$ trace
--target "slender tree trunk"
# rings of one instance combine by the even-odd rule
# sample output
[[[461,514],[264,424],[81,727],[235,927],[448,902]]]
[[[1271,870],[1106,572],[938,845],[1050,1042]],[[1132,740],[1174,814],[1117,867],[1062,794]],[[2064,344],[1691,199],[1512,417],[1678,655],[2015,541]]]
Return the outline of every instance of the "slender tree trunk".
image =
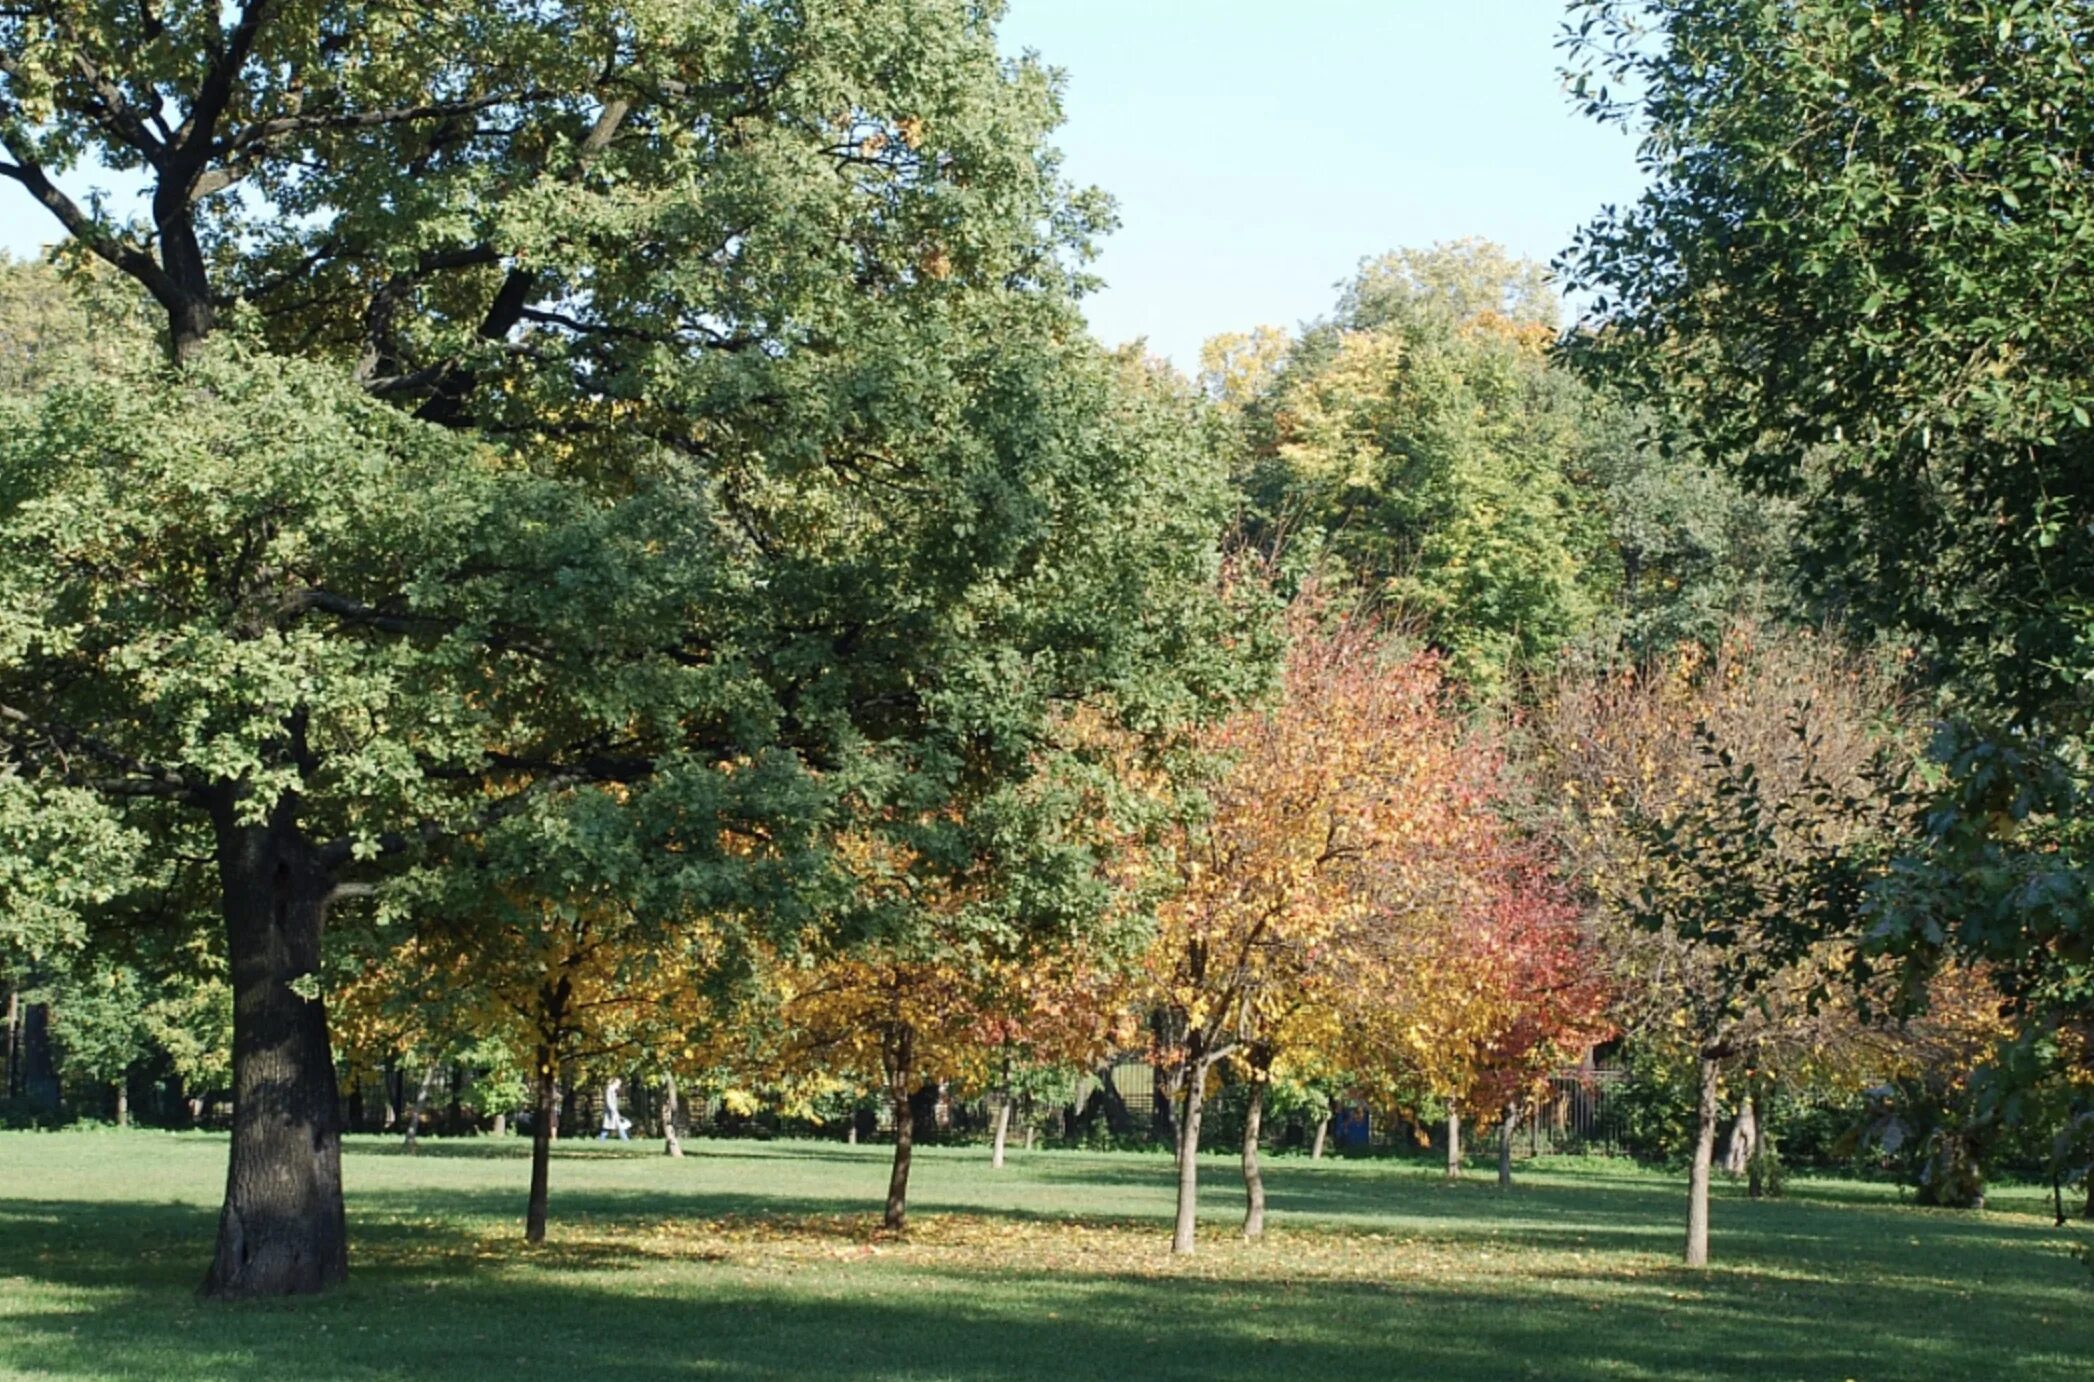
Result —
[[[1766,1120],[1769,1101],[1766,1096],[1764,1086],[1756,1081],[1749,1090],[1746,1108],[1753,1121],[1752,1149],[1747,1164],[1749,1198],[1756,1200],[1761,1199],[1768,1191],[1766,1172],[1770,1166],[1774,1150]]]
[[[390,1132],[398,1121],[398,1073],[394,1062],[389,1059],[382,1066],[380,1076],[382,1095],[382,1117],[380,1130]]]
[[[429,1091],[436,1069],[434,1061],[425,1065],[418,1084],[405,1135],[405,1148],[410,1153],[417,1153],[419,1149],[419,1135],[425,1113]]]
[[[1512,1148],[1518,1125],[1519,1117],[1517,1106],[1507,1106],[1502,1124],[1498,1152],[1498,1185],[1501,1190],[1509,1190],[1513,1183],[1513,1165]]]
[[[855,1116],[847,1123],[847,1134],[846,1139],[847,1145],[856,1145],[858,1141],[858,1131],[857,1120]]]
[[[1716,1058],[1704,1054],[1699,1061],[1699,1087],[1697,1111],[1697,1135],[1690,1173],[1687,1235],[1684,1256],[1685,1265],[1699,1268],[1707,1265],[1709,1244],[1709,1192],[1718,1114],[1718,1098],[1720,1067]]]
[[[909,1082],[913,1067],[914,1031],[906,1024],[897,1024],[889,1033],[890,1097],[895,1125],[895,1146],[883,1226],[896,1233],[906,1230],[908,1186],[913,1148],[915,1118],[910,1095]]]
[[[234,1116],[226,1189],[214,1257],[203,1286],[205,1295],[222,1298],[277,1296],[318,1292],[347,1278],[347,1247],[340,1164],[340,1109],[323,1002],[297,992],[320,971],[325,909],[333,883],[297,830],[292,799],[279,803],[264,824],[241,823],[232,793],[225,793],[213,810],[234,1000],[233,1064]]]
[[[680,1159],[684,1154],[677,1127],[679,1112],[679,1100],[675,1073],[664,1071],[664,1104],[662,1112],[662,1123],[665,1155]]]
[[[1000,1169],[1004,1166],[1007,1135],[1012,1112],[1013,1096],[1009,1090],[1005,1088],[994,1116],[992,1147],[992,1169]]]
[[[1313,1137],[1311,1151],[1311,1160],[1322,1160],[1325,1153],[1328,1134],[1333,1116],[1327,1112],[1318,1120]]]
[[[548,1044],[540,1044],[535,1052],[534,1104],[532,1162],[526,1226],[526,1241],[534,1244],[543,1242],[546,1235],[549,1191],[549,1159],[556,1105],[558,1071],[553,1048]]]
[[[1740,1101],[1738,1113],[1726,1151],[1723,1170],[1727,1176],[1735,1178],[1745,1174],[1757,1151],[1757,1122],[1753,1099],[1749,1092]]]
[[[0,1079],[0,1098],[13,1098],[17,1092],[17,1057],[20,1023],[20,997],[18,991],[11,986],[8,992],[5,1014],[5,1052],[4,1079]]]
[[[1461,1126],[1459,1113],[1450,1107],[1446,1120],[1446,1177],[1451,1180],[1460,1178],[1462,1173]]]
[[[1184,1067],[1182,1114],[1179,1119],[1177,1153],[1178,1180],[1175,1225],[1171,1252],[1175,1255],[1190,1255],[1195,1247],[1199,1134],[1203,1109],[1206,1066],[1203,1060],[1191,1060]]]
[[[1029,1118],[1025,1124],[1023,1145],[1025,1150],[1029,1152],[1035,1149],[1037,1130],[1037,1124],[1034,1118]],[[2094,1197],[2090,1197],[2090,1203],[2094,1203]]]
[[[128,1089],[128,1075],[118,1078],[114,1085],[115,1101],[115,1120],[117,1128],[128,1128],[130,1124]]]
[[[1173,1109],[1181,1101],[1184,1079],[1183,1064],[1152,1072],[1151,1137],[1158,1143],[1171,1146],[1175,1151],[1181,1145]]]
[[[1259,1142],[1262,1129],[1262,1115],[1267,1081],[1263,1072],[1254,1073],[1245,1119],[1242,1147],[1242,1170],[1246,1194],[1246,1211],[1242,1231],[1246,1241],[1256,1241],[1263,1237],[1266,1201],[1259,1156]]]

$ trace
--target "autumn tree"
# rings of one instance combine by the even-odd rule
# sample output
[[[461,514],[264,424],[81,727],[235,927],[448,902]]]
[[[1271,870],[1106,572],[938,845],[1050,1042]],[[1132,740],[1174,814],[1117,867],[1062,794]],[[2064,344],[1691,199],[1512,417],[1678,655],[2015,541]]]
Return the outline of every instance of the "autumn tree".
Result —
[[[1149,965],[1157,1001],[1173,1016],[1183,1080],[1178,1128],[1178,1200],[1173,1252],[1193,1251],[1201,1120],[1209,1075],[1225,1059],[1239,1062],[1251,1084],[1245,1157],[1249,1234],[1263,1227],[1254,1141],[1265,1087],[1308,1025],[1324,1021],[1334,992],[1360,980],[1354,965],[1389,914],[1376,903],[1375,883],[1429,874],[1474,792],[1463,771],[1464,731],[1446,712],[1440,666],[1431,656],[1405,654],[1370,620],[1344,620],[1313,590],[1293,608],[1282,682],[1275,704],[1242,712],[1214,729],[1203,744],[1222,766],[1204,818],[1184,828],[1176,841],[1177,892],[1162,905]]]
[[[1863,887],[1878,874],[1899,828],[1894,785],[1902,749],[1895,682],[1882,666],[1845,649],[1832,638],[1741,624],[1709,655],[1692,646],[1654,664],[1566,679],[1556,690],[1546,730],[1548,782],[1560,796],[1559,840],[1603,910],[1620,1021],[1629,1031],[1677,1032],[1695,1066],[1696,1132],[1689,1188],[1687,1264],[1705,1265],[1708,1251],[1708,1187],[1726,1072],[1774,1062],[1826,1040],[1829,1027],[1852,1022]]]

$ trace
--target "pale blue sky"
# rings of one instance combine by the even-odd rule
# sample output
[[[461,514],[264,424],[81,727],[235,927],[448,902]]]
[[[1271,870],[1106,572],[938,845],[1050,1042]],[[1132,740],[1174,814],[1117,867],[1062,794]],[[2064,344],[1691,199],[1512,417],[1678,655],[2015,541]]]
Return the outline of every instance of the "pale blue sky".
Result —
[[[1477,234],[1546,261],[1606,202],[1631,200],[1641,187],[1630,138],[1587,121],[1569,105],[1557,73],[1562,0],[1012,0],[1004,41],[1014,50],[1028,46],[1068,73],[1067,122],[1060,139],[1072,177],[1104,187],[1119,200],[1122,223],[1097,265],[1109,287],[1089,305],[1093,329],[1110,344],[1145,335],[1154,349],[1190,369],[1206,336],[1263,323],[1291,326],[1326,312],[1359,259],[1387,250]]]
[[[1068,122],[1060,136],[1072,178],[1104,187],[1118,199],[1123,223],[1097,265],[1109,286],[1088,304],[1093,327],[1110,344],[1140,336],[1188,369],[1207,335],[1264,323],[1291,326],[1328,310],[1338,282],[1366,255],[1470,234],[1546,260],[1605,202],[1631,198],[1640,186],[1627,137],[1583,121],[1566,102],[1556,72],[1561,0],[1013,0],[1003,36],[1009,49],[1032,48],[1069,73]],[[52,237],[50,222],[13,183],[0,183],[0,248],[26,255]]]

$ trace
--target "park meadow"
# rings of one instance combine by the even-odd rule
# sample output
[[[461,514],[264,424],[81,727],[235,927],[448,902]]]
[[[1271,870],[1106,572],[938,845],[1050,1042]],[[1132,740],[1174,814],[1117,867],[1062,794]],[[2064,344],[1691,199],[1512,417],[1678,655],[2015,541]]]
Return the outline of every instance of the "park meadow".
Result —
[[[0,0],[0,1378],[241,1376],[2083,1378],[2094,1372],[2094,9],[2088,0],[1499,0],[1474,6],[955,0]]]
[[[1326,1378],[2081,1378],[2093,1338],[2076,1251],[2091,1241],[2083,1226],[2053,1230],[2040,1188],[2012,1188],[1981,1213],[1916,1209],[1891,1186],[1832,1180],[1799,1182],[1784,1199],[1754,1202],[1730,1187],[1716,1201],[1718,1272],[1677,1266],[1677,1182],[1624,1161],[1548,1156],[1520,1166],[1515,1189],[1501,1193],[1485,1166],[1452,1183],[1424,1160],[1277,1158],[1271,1174],[1272,1230],[1261,1245],[1225,1235],[1239,1206],[1216,1196],[1213,1248],[1189,1260],[1157,1251],[1171,1231],[1170,1165],[1163,1154],[1015,1150],[997,1171],[980,1145],[920,1152],[917,1216],[905,1237],[880,1228],[885,1149],[813,1141],[693,1140],[680,1161],[648,1148],[561,1147],[561,1223],[537,1249],[516,1243],[527,1156],[519,1140],[432,1141],[412,1156],[394,1139],[352,1138],[344,1151],[350,1210],[360,1227],[350,1288],[319,1300],[228,1314],[194,1298],[194,1267],[220,1192],[224,1140],[195,1134],[0,1135],[10,1182],[0,1200],[0,1376],[75,1378],[229,1377],[267,1371],[353,1379],[403,1377],[703,1376],[964,1379],[1005,1377]]]

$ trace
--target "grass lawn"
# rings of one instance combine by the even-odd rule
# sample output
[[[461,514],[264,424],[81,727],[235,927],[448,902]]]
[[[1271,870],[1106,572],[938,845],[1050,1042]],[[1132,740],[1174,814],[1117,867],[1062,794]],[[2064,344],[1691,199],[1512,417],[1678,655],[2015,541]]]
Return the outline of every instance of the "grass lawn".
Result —
[[[354,1281],[339,1294],[288,1304],[218,1307],[193,1298],[210,1248],[226,1150],[221,1137],[151,1133],[0,1134],[0,1377],[105,1378],[801,1378],[1693,1378],[2094,1377],[2094,1277],[2070,1255],[2088,1231],[2052,1229],[2033,1190],[1980,1214],[1914,1210],[1885,1187],[1794,1181],[1788,1200],[1754,1203],[1720,1189],[1709,1272],[1676,1268],[1683,1190],[1671,1179],[1609,1163],[1540,1163],[1506,1196],[1485,1169],[1452,1186],[1418,1165],[1277,1158],[1268,1165],[1273,1230],[1256,1248],[1230,1240],[1241,1191],[1227,1158],[1205,1165],[1209,1235],[1191,1261],[1168,1259],[1169,1163],[1162,1156],[1021,1152],[998,1174],[978,1149],[920,1149],[909,1239],[889,1242],[875,1232],[886,1149],[825,1144],[692,1141],[688,1158],[570,1142],[555,1156],[552,1241],[531,1251],[519,1240],[528,1150],[520,1140],[432,1142],[411,1158],[390,1141],[352,1139],[346,1154]]]

